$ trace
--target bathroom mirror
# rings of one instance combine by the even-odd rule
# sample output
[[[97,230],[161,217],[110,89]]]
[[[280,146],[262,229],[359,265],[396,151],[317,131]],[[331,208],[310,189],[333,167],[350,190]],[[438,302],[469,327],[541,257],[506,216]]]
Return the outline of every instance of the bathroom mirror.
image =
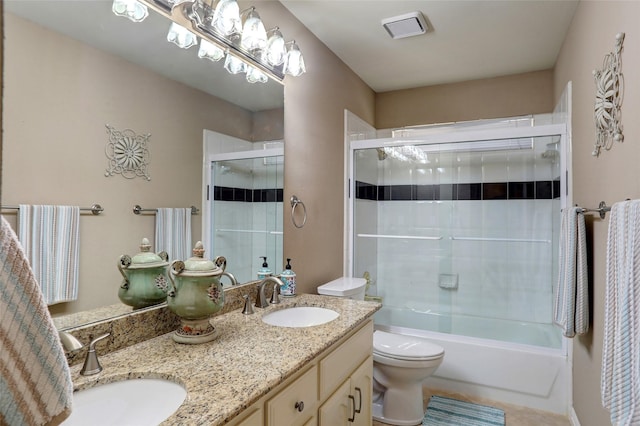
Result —
[[[137,203],[144,208],[202,206],[203,130],[209,130],[251,141],[279,140],[283,138],[283,86],[277,82],[249,84],[243,75],[230,75],[221,63],[198,58],[198,46],[183,50],[166,41],[170,22],[151,10],[143,22],[135,23],[111,13],[112,2],[103,0],[85,1],[9,0],[4,2],[5,63],[3,111],[4,134],[3,143],[2,205],[30,204],[91,205],[98,202],[105,210],[100,216],[82,215],[80,222],[80,284],[78,301],[50,306],[55,316],[118,304],[117,291],[122,279],[115,265],[121,254],[137,254],[142,237],[154,238],[154,214],[134,215],[131,210]],[[106,164],[105,147],[108,140],[107,124],[119,130],[130,129],[139,134],[150,134],[149,180],[105,175]],[[193,244],[201,237],[203,215],[192,216]],[[259,9],[263,20],[272,23],[277,20],[266,1]],[[16,212],[2,211],[13,226],[16,222]],[[226,253],[205,253],[210,258]]]

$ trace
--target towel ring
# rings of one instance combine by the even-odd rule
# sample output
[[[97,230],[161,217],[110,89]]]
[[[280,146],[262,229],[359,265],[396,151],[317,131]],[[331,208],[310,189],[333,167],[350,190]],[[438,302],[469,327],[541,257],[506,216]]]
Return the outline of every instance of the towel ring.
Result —
[[[290,200],[292,208],[291,214],[291,218],[293,223],[296,228],[303,228],[306,223],[307,217],[307,213],[305,204],[295,195],[292,195]],[[297,205],[301,205],[303,209],[303,217],[302,224],[298,224],[295,219],[295,212]]]

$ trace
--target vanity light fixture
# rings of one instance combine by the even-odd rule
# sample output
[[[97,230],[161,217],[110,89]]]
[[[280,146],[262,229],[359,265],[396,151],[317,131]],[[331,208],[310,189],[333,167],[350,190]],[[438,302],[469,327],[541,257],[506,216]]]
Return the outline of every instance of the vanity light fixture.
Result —
[[[244,62],[232,55],[227,54],[224,65],[224,67],[229,73],[233,74],[237,74],[246,72],[247,66]]]
[[[217,46],[211,43],[204,39],[201,39],[200,43],[200,47],[197,55],[201,58],[205,58],[214,61],[218,61],[225,57],[225,51]]]
[[[284,73],[296,77],[306,72],[304,61],[302,54],[298,46],[294,40],[288,43],[284,67]]]
[[[254,6],[242,13],[246,15],[243,25],[241,40],[241,47],[247,51],[256,54],[260,54],[265,48],[267,44],[267,34],[264,26]]]
[[[140,13],[132,4],[138,3],[144,8],[150,8],[169,19],[172,23],[166,39],[185,49],[195,45],[200,41],[198,56],[213,61],[218,61],[225,57],[225,69],[233,74],[245,73],[246,80],[251,83],[266,82],[271,78],[281,83],[286,75],[299,76],[306,72],[304,60],[299,47],[294,40],[286,43],[278,26],[267,31],[255,7],[250,7],[241,13],[236,0],[114,0],[113,12],[119,16],[125,16],[133,20],[129,15],[123,14],[125,10],[133,10],[132,14],[139,17]]]
[[[265,53],[267,63],[273,66],[278,66],[283,64],[285,60],[286,56],[286,50],[285,41],[278,27],[275,27],[268,32],[268,38]]]
[[[198,42],[197,36],[182,26],[174,22],[172,22],[167,36],[167,40],[175,44],[181,48],[187,49],[197,44]]]
[[[127,18],[134,22],[140,22],[144,20],[148,15],[148,7],[136,0],[113,0],[112,12],[118,16],[122,16]]]

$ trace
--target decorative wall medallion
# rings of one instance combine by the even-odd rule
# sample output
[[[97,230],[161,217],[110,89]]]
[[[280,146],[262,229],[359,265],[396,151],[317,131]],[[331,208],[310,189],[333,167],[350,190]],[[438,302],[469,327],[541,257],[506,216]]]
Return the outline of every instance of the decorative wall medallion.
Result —
[[[615,50],[605,55],[602,69],[593,71],[596,87],[596,92],[594,112],[594,117],[596,129],[596,140],[592,155],[598,157],[602,149],[610,150],[614,141],[622,142],[624,138],[622,131],[621,116],[621,111],[624,89],[624,81],[622,71],[621,55],[625,33],[617,33],[616,38]]]
[[[106,126],[109,139],[105,149],[106,156],[109,160],[108,167],[105,173],[107,177],[119,174],[126,178],[131,179],[137,177],[143,177],[150,182],[151,179],[148,172],[149,156],[148,144],[151,134],[142,135],[138,135],[130,129],[119,131],[107,124]]]

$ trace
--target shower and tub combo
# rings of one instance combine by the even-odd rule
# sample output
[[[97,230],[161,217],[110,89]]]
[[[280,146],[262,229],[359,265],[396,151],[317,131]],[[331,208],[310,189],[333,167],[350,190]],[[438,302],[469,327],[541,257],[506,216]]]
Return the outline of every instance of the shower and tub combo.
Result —
[[[348,178],[346,276],[371,276],[367,293],[382,300],[383,307],[375,316],[376,331],[425,340],[445,350],[440,364],[422,386],[481,396],[501,401],[566,414],[570,384],[569,346],[552,320],[561,210],[571,198],[570,166],[567,162],[568,137],[566,112],[506,119],[378,131],[347,112]]]

